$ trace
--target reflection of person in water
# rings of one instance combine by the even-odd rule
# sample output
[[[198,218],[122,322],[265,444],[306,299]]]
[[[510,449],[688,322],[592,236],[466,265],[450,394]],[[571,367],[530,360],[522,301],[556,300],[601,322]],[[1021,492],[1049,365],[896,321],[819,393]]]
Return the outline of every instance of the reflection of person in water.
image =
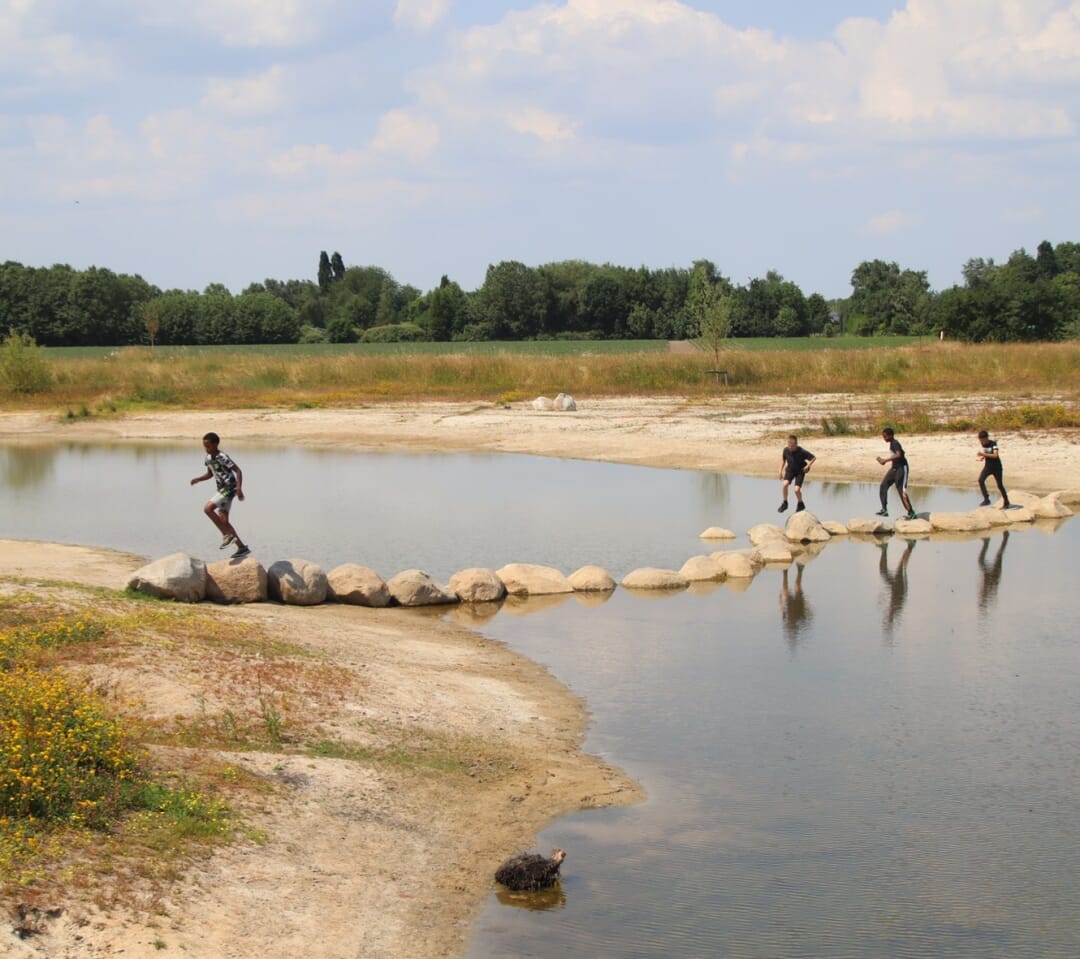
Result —
[[[989,543],[989,537],[983,539],[978,556],[978,560],[981,576],[979,599],[978,605],[980,610],[986,611],[995,599],[1001,576],[1003,561],[1003,556],[1009,537],[1009,533],[1006,529],[1002,534],[1000,543],[992,561],[987,562],[987,554]]]
[[[880,543],[879,573],[888,589],[886,596],[887,603],[883,623],[886,634],[891,638],[892,631],[899,618],[906,600],[907,588],[907,566],[915,545],[915,540],[908,540],[903,554],[895,570],[890,571],[888,564],[888,541]]]
[[[797,562],[794,583],[789,589],[788,568],[782,570],[782,582],[780,596],[780,605],[783,627],[790,650],[794,652],[799,640],[799,635],[806,627],[812,618],[812,613],[805,599],[802,589],[803,564]]]

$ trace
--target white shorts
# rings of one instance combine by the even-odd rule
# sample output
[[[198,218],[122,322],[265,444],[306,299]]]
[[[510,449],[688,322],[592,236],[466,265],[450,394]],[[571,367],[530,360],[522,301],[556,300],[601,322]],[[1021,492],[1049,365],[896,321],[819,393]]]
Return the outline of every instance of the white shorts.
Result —
[[[230,511],[232,503],[236,495],[235,490],[219,491],[211,498],[210,502],[215,510],[227,515]]]

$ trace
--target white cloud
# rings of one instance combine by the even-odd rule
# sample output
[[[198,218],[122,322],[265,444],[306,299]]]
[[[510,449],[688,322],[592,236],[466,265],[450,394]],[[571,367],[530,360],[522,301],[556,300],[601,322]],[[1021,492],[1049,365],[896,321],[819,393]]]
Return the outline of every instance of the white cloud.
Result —
[[[451,4],[450,0],[397,0],[394,13],[394,20],[396,24],[414,29],[425,30],[429,29],[445,18],[450,10]]]
[[[113,69],[104,53],[66,30],[59,29],[52,23],[47,10],[38,6],[33,0],[7,0],[0,3],[0,78],[3,82],[0,96],[36,89],[48,84],[68,85],[98,81],[113,75]]]
[[[213,111],[240,116],[249,116],[275,112],[285,103],[284,69],[276,66],[255,76],[239,78],[209,78],[208,91],[201,105]]]
[[[873,217],[864,225],[863,233],[871,235],[882,235],[893,234],[911,229],[923,222],[923,217],[897,210],[891,210],[879,214]]]
[[[439,140],[439,130],[437,125],[425,117],[413,114],[403,110],[392,110],[385,114],[380,120],[372,146],[380,152],[401,155],[415,162],[421,161],[431,154]]]
[[[528,107],[510,114],[506,119],[506,123],[512,131],[533,136],[545,142],[552,142],[574,139],[576,124],[565,118],[539,108]]]
[[[190,0],[185,4],[177,4],[168,0],[141,0],[130,5],[132,13],[145,23],[161,27],[185,29],[195,28],[218,39],[227,46],[284,48],[305,45],[318,37],[335,22],[332,13],[335,5],[333,0],[218,0]]]
[[[1011,0],[911,0],[885,24],[851,19],[838,27],[837,38],[847,63],[857,103],[852,120],[871,127],[887,138],[944,138],[967,137],[1023,140],[1072,135],[1075,128],[1069,114],[1076,104],[1076,94],[1058,88],[1062,79],[1080,80],[1080,4],[1061,10],[1062,4],[1036,0],[1021,4]]]
[[[524,126],[548,143],[553,133],[572,137],[582,151],[598,140],[664,145],[713,141],[745,156],[760,149],[759,143],[787,143],[783,152],[794,162],[817,155],[820,143],[947,142],[959,139],[1017,141],[1072,137],[1079,109],[1080,76],[1080,3],[1046,0],[912,0],[886,22],[852,18],[838,26],[834,43],[784,41],[757,29],[736,30],[717,16],[674,0],[569,0],[508,12],[499,22],[466,30],[451,44],[446,60],[414,75],[411,85],[420,106],[451,137],[455,132],[464,140],[483,128],[488,147],[499,129],[520,132]],[[528,118],[559,118],[546,134]]]

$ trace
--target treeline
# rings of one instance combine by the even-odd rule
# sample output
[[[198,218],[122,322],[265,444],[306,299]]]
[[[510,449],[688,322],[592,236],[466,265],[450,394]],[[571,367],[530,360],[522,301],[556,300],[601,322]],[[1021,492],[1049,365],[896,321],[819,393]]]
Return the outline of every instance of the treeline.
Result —
[[[971,259],[963,268],[964,284],[935,294],[924,273],[879,260],[862,262],[853,272],[851,296],[830,302],[773,272],[737,286],[706,259],[685,268],[647,269],[566,261],[531,267],[512,260],[489,266],[481,288],[468,292],[446,276],[428,293],[397,282],[387,271],[375,266],[346,266],[340,254],[321,253],[315,280],[264,280],[235,295],[218,283],[201,292],[159,289],[141,278],[94,267],[80,272],[64,265],[36,269],[10,261],[0,265],[0,330],[29,335],[40,345],[175,345],[334,342],[512,340],[554,338],[693,339],[702,333],[703,303],[724,302],[725,333],[737,337],[789,337],[839,334],[946,334],[949,338],[976,341],[1049,340],[1080,336],[1080,243],[1040,243],[1035,257],[1020,249],[1003,264]]]

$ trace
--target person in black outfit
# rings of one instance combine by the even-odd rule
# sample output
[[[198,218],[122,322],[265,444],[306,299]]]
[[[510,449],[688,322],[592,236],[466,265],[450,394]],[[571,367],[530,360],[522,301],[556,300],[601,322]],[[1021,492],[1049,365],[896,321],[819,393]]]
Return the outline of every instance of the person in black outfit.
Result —
[[[777,511],[782,513],[788,509],[788,485],[793,485],[797,503],[796,512],[804,510],[805,506],[802,496],[802,489],[806,474],[816,459],[814,455],[799,445],[797,436],[790,435],[784,448],[778,476],[782,479],[782,501]]]
[[[906,519],[917,519],[907,492],[907,486],[909,469],[904,449],[895,438],[894,429],[886,427],[883,431],[882,436],[885,442],[889,444],[891,454],[887,457],[877,457],[877,462],[882,465],[889,464],[889,468],[880,485],[879,490],[881,508],[876,515],[888,517],[887,496],[889,488],[895,484],[903,505],[907,509]]]
[[[1003,468],[997,443],[990,438],[987,431],[983,430],[977,433],[981,448],[977,456],[983,463],[983,467],[978,479],[978,484],[983,497],[980,506],[987,506],[991,505],[986,483],[987,478],[992,476],[1002,497],[1002,508],[1007,509],[1011,508],[1008,496],[1003,483]]]

